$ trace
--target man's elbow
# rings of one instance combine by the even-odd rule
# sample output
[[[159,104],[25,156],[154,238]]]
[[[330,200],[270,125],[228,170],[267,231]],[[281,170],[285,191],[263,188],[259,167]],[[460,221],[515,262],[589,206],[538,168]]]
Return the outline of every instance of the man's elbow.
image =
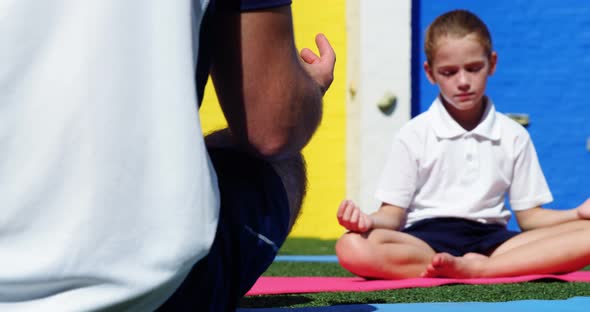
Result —
[[[289,157],[298,154],[309,142],[319,126],[322,118],[321,96],[316,98],[287,101],[294,104],[284,106],[276,109],[276,103],[281,101],[269,101],[270,104],[260,106],[269,108],[265,110],[257,110],[258,114],[253,114],[257,117],[249,119],[242,129],[245,131],[236,131],[236,133],[241,133],[241,141],[257,154],[265,158],[278,158]],[[258,99],[258,103],[262,102],[262,99]]]
[[[290,157],[299,154],[303,148],[307,145],[318,128],[321,118],[320,114],[314,115],[307,115],[306,118],[302,118],[286,123],[275,123],[269,120],[265,123],[256,123],[256,126],[249,128],[248,133],[246,137],[247,143],[254,151],[262,157],[273,159]]]
[[[270,136],[266,135],[262,136],[252,135],[254,134],[246,135],[246,131],[231,131],[227,128],[215,131],[209,134],[205,137],[205,141],[208,147],[212,148],[235,147],[239,147],[262,158],[269,159],[287,157],[293,154],[297,154],[301,149],[298,144],[290,141],[286,135],[280,135],[274,134]]]
[[[287,133],[272,133],[274,134],[249,139],[248,145],[253,149],[255,153],[266,159],[279,159],[289,157],[298,154],[307,143],[308,139],[290,135]]]

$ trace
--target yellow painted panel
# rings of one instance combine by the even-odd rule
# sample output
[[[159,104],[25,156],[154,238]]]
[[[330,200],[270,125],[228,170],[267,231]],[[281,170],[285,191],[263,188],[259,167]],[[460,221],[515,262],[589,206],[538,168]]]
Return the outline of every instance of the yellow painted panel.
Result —
[[[301,215],[291,234],[292,237],[313,237],[326,239],[339,237],[344,231],[338,224],[335,216],[338,205],[345,195],[346,181],[345,145],[346,139],[346,91],[345,87],[346,77],[346,0],[294,0],[292,7],[294,20],[296,44],[298,48],[308,47],[317,52],[314,40],[316,34],[320,32],[325,34],[336,51],[337,57],[334,82],[324,98],[324,117],[321,125],[311,142],[305,149],[304,153],[308,166],[309,187]],[[213,89],[210,82],[206,90],[201,112],[204,133],[226,126]]]

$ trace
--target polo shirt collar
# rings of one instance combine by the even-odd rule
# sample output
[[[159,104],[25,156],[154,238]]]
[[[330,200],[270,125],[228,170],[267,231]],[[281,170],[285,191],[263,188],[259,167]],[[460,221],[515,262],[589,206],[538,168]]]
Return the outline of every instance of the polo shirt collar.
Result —
[[[440,97],[437,97],[429,109],[434,118],[432,118],[432,126],[437,137],[444,139],[448,139],[458,137],[470,132],[478,136],[491,140],[500,140],[500,130],[497,122],[496,121],[496,114],[495,107],[492,101],[486,96],[487,104],[481,120],[477,127],[470,131],[467,131],[458,124],[450,115],[445,108],[440,99]]]

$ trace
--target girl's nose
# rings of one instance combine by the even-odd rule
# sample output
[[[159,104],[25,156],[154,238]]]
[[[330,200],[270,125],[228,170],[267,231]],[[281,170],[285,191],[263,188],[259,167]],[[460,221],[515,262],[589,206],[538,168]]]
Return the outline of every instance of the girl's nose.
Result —
[[[464,90],[469,88],[470,84],[468,75],[464,71],[460,71],[458,74],[458,85],[459,89]]]

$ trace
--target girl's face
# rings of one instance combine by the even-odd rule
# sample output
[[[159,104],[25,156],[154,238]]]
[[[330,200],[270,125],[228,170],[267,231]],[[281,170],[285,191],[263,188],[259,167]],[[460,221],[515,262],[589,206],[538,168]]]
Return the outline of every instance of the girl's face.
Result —
[[[471,112],[479,112],[482,106],[482,100],[485,93],[487,78],[495,71],[497,56],[494,51],[489,58],[485,53],[484,49],[477,39],[476,34],[470,34],[461,38],[446,36],[438,39],[437,47],[431,64],[424,62],[424,67],[427,76],[430,82],[439,86],[440,92],[447,104],[451,106],[450,108],[464,113]]]

